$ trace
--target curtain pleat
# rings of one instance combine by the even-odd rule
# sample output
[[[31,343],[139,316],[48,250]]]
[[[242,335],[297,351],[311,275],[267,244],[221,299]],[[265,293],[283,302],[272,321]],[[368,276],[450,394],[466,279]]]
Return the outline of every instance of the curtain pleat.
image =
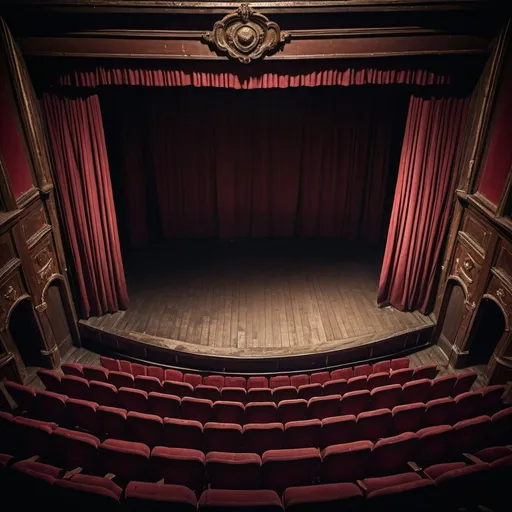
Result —
[[[379,286],[378,301],[381,306],[391,305],[400,310],[420,310],[425,313],[430,310],[440,261],[442,246],[448,226],[451,213],[451,199],[460,161],[463,133],[468,111],[469,100],[461,98],[429,98],[411,97],[410,104],[389,231]]]
[[[97,96],[73,99],[44,94],[43,101],[55,163],[56,179],[60,195],[68,237],[76,274],[76,280],[81,300],[80,313],[82,317],[97,316],[128,307],[128,297],[120,248],[111,182],[99,100]]]

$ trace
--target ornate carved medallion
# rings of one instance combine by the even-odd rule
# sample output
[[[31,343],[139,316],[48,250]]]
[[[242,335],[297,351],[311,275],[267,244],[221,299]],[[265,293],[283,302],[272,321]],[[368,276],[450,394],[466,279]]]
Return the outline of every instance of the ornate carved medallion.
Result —
[[[277,24],[271,21],[265,16],[255,11],[247,4],[243,4],[233,13],[229,14],[215,24],[212,32],[206,32],[203,36],[204,41],[216,47],[219,51],[227,52],[229,56],[248,65],[252,60],[259,59],[280,49],[285,42],[289,41],[290,34],[281,30]]]

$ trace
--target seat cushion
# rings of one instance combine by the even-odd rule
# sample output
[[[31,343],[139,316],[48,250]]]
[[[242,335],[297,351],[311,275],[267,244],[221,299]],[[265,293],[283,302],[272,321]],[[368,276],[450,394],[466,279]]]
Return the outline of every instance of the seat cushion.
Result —
[[[347,510],[348,506],[357,504],[363,501],[363,494],[360,488],[356,485],[352,483],[335,483],[331,484],[324,484],[312,486],[291,487],[286,489],[283,495],[283,500],[286,510],[292,511],[297,510],[303,511],[308,510],[314,510],[322,505],[325,506],[328,504],[341,506],[339,510]]]
[[[421,480],[421,476],[411,471],[410,473],[405,473],[394,475],[382,477],[373,478],[369,478],[362,480],[365,489],[365,493],[369,494],[374,491],[388,487],[405,484],[407,483]]]
[[[165,502],[170,504],[173,503],[187,506],[192,511],[196,511],[197,503],[196,497],[193,491],[184,486],[178,485],[150,483],[133,481],[127,484],[125,492],[125,499],[127,503],[135,501],[140,501],[144,502],[151,501]],[[178,510],[185,510],[185,508],[181,508]]]
[[[437,464],[429,467],[424,470],[424,472],[427,476],[433,480],[435,480],[440,476],[450,471],[459,469],[463,468],[467,466],[467,464],[463,462],[454,462],[448,463]]]

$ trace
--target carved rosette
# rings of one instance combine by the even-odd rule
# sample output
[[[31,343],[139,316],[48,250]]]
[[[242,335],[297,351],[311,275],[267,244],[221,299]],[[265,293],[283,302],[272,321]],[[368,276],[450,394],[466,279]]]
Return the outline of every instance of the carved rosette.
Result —
[[[222,52],[227,52],[230,57],[236,59],[245,64],[275,52],[279,50],[290,38],[290,34],[281,30],[277,24],[271,21],[265,16],[255,11],[247,4],[243,4],[233,13],[229,14],[215,24],[212,31],[206,32],[202,39]]]

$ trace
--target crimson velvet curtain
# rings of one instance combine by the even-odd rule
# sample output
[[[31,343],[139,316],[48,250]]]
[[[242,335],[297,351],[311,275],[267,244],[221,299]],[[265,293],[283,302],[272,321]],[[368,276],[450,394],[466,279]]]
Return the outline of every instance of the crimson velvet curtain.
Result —
[[[394,201],[378,292],[378,303],[382,306],[391,305],[400,310],[421,310],[424,314],[431,309],[431,303],[441,255],[442,246],[451,213],[452,196],[460,160],[463,132],[467,116],[469,100],[460,98],[424,98],[411,96]]]
[[[402,140],[408,97],[397,91],[360,88],[351,90],[305,89],[290,91],[208,91],[190,90],[117,91],[103,101],[110,153],[121,176],[123,210],[131,246],[147,244],[150,228],[151,190],[155,188],[159,220],[164,238],[217,237],[223,238],[252,237],[342,237],[374,243],[381,239],[389,172],[398,162],[392,162],[394,144]]]
[[[107,153],[104,136],[100,104],[97,95],[84,98],[61,98],[55,95],[44,94],[43,104],[47,119],[51,144],[53,149],[56,175],[69,242],[76,272],[76,279],[81,300],[80,313],[82,317],[97,316],[128,307],[128,297],[120,248]]]

